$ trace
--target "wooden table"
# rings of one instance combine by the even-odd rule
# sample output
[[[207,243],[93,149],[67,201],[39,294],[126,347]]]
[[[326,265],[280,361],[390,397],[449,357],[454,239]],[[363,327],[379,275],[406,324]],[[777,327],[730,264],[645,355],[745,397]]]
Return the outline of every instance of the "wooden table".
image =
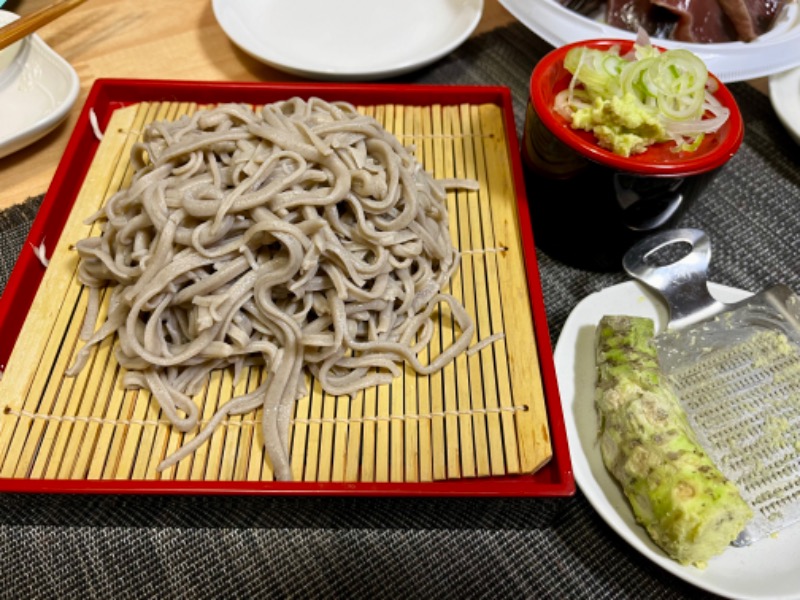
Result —
[[[68,118],[54,131],[35,143],[0,160],[0,210],[47,190],[90,88],[97,78],[140,78],[230,81],[291,81],[297,78],[267,66],[248,56],[233,45],[216,22],[210,1],[170,2],[159,0],[90,0],[84,4],[39,30],[38,35],[76,69],[81,83],[80,95]],[[482,18],[473,36],[514,21],[513,17],[495,0],[486,0]],[[3,8],[23,16],[48,4],[51,0],[9,0]]]

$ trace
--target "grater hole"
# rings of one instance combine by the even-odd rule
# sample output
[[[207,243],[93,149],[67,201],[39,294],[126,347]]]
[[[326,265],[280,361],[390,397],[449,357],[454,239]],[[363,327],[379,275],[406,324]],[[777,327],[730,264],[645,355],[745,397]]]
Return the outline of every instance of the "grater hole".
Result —
[[[664,267],[676,263],[689,254],[693,248],[692,244],[682,241],[667,244],[658,248],[646,254],[644,258],[644,262],[647,266],[656,267]]]

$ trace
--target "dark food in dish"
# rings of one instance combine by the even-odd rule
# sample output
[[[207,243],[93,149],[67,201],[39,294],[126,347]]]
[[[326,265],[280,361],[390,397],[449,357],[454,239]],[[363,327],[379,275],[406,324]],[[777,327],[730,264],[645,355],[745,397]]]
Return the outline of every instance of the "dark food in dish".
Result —
[[[784,7],[793,0],[605,0],[604,19],[610,25],[634,32],[641,28],[654,37],[694,43],[723,43],[737,41],[751,41],[770,30]],[[563,5],[588,16],[597,12],[600,3],[596,1],[576,0],[559,0]]]

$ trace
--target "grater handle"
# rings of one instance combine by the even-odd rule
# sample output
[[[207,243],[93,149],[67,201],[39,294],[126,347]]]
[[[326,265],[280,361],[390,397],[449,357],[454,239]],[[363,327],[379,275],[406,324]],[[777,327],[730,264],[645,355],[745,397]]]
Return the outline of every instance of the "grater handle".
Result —
[[[630,276],[658,292],[667,303],[669,311],[669,329],[678,329],[712,316],[726,309],[727,305],[713,298],[708,291],[708,270],[711,254],[711,243],[705,232],[697,229],[683,228],[664,231],[645,238],[634,244],[623,257],[623,267]],[[651,259],[654,253],[669,246],[688,243],[692,249],[679,259],[664,265],[655,265]]]

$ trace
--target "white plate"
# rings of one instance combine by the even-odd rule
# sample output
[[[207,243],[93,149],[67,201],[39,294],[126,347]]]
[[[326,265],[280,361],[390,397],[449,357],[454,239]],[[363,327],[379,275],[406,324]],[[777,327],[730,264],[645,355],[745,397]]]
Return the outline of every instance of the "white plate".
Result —
[[[367,80],[395,76],[426,65],[447,54],[467,39],[480,21],[484,0],[213,0],[213,8],[216,19],[228,37],[245,52],[276,68],[306,77],[334,80]]]
[[[689,49],[702,58],[711,72],[725,83],[747,80],[774,74],[800,65],[800,7],[796,1],[788,5],[773,29],[751,43],[738,42],[707,44],[676,42],[665,40],[657,40],[658,45],[665,47],[680,47]],[[586,17],[564,7],[556,0],[500,0],[501,4],[513,15],[535,33],[555,47],[586,39],[603,38],[635,39],[635,34]]]
[[[628,501],[604,466],[597,443],[597,423],[593,397],[595,380],[594,336],[597,323],[605,314],[627,314],[653,318],[658,331],[664,328],[668,319],[666,307],[658,297],[636,282],[627,282],[604,289],[583,299],[570,314],[559,337],[554,356],[576,482],[588,500],[606,522],[635,549],[659,566],[697,587],[726,597],[765,600],[800,598],[800,526],[794,526],[779,533],[776,537],[761,540],[746,548],[729,548],[722,554],[710,560],[706,569],[684,566],[670,559],[652,542],[644,529],[636,523]],[[725,302],[733,302],[748,297],[748,292],[710,283],[711,294]]]
[[[8,155],[39,139],[51,131],[64,119],[76,100],[80,89],[79,78],[72,66],[45,44],[39,36],[34,34],[0,51],[0,141],[0,157]],[[17,14],[0,10],[0,26],[10,23],[18,18]]]
[[[800,67],[773,75],[769,79],[769,92],[773,107],[781,121],[798,144],[800,144]]]

